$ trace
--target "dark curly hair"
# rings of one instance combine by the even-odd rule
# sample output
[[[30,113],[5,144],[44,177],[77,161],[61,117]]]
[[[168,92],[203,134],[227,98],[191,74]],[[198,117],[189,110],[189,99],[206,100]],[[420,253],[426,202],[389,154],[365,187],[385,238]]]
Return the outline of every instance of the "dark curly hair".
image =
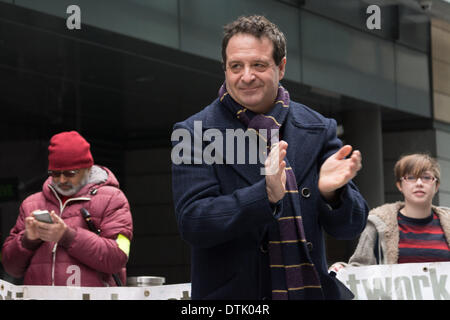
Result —
[[[232,36],[240,33],[253,35],[255,37],[259,39],[265,37],[272,41],[274,49],[273,50],[273,58],[277,66],[286,55],[286,39],[283,33],[278,28],[278,27],[263,16],[255,15],[250,16],[241,16],[236,20],[224,26],[224,36],[222,42],[222,64],[225,71],[226,65],[226,50],[228,43]]]

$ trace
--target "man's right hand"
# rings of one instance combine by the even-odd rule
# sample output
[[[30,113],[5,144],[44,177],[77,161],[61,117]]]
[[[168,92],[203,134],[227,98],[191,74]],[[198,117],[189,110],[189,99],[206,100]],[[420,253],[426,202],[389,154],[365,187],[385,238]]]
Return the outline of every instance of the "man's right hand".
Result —
[[[286,163],[284,160],[285,156],[286,156],[288,144],[282,140],[277,144],[273,146],[265,162],[266,184],[266,189],[268,196],[269,201],[274,204],[281,200],[285,196],[286,190],[286,172],[285,174]]]

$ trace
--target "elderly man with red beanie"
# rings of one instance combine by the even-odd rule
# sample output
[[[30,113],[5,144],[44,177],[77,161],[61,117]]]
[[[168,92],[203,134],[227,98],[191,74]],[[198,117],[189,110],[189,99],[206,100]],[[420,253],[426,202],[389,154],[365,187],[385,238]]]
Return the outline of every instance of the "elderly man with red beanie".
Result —
[[[133,229],[129,204],[126,197],[119,188],[119,184],[113,173],[105,167],[95,165],[90,150],[90,144],[76,131],[58,133],[51,138],[49,147],[48,168],[49,178],[44,182],[42,191],[31,195],[23,201],[17,221],[4,243],[2,251],[2,261],[6,272],[16,278],[24,278],[24,285],[87,286],[115,286],[126,282],[126,268]],[[52,223],[41,222],[34,216],[38,210],[48,210]],[[91,231],[88,225],[89,221],[95,225],[95,232]],[[89,217],[82,214],[83,209],[88,211]]]

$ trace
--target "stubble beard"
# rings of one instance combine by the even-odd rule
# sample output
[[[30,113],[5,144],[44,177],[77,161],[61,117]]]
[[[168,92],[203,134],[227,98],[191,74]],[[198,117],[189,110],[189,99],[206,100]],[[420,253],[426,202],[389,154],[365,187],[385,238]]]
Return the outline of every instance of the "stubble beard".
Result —
[[[75,186],[70,183],[63,183],[65,184],[59,183],[55,183],[52,181],[51,185],[55,188],[58,193],[64,196],[71,196],[76,194],[83,187],[87,184],[89,176],[89,171],[86,171],[79,185]],[[68,189],[62,189],[61,187],[62,185],[71,187]]]

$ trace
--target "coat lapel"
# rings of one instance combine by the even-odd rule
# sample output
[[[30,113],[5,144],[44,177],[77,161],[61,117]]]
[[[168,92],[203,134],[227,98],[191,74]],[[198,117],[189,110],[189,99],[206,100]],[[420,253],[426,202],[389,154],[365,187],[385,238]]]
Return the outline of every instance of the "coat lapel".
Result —
[[[289,162],[295,173],[297,183],[301,183],[304,178],[316,161],[319,153],[321,151],[319,147],[323,139],[323,135],[325,132],[325,126],[321,125],[308,125],[299,121],[299,117],[302,113],[298,110],[291,110],[290,115],[286,122],[282,139],[288,142],[287,157]]]

